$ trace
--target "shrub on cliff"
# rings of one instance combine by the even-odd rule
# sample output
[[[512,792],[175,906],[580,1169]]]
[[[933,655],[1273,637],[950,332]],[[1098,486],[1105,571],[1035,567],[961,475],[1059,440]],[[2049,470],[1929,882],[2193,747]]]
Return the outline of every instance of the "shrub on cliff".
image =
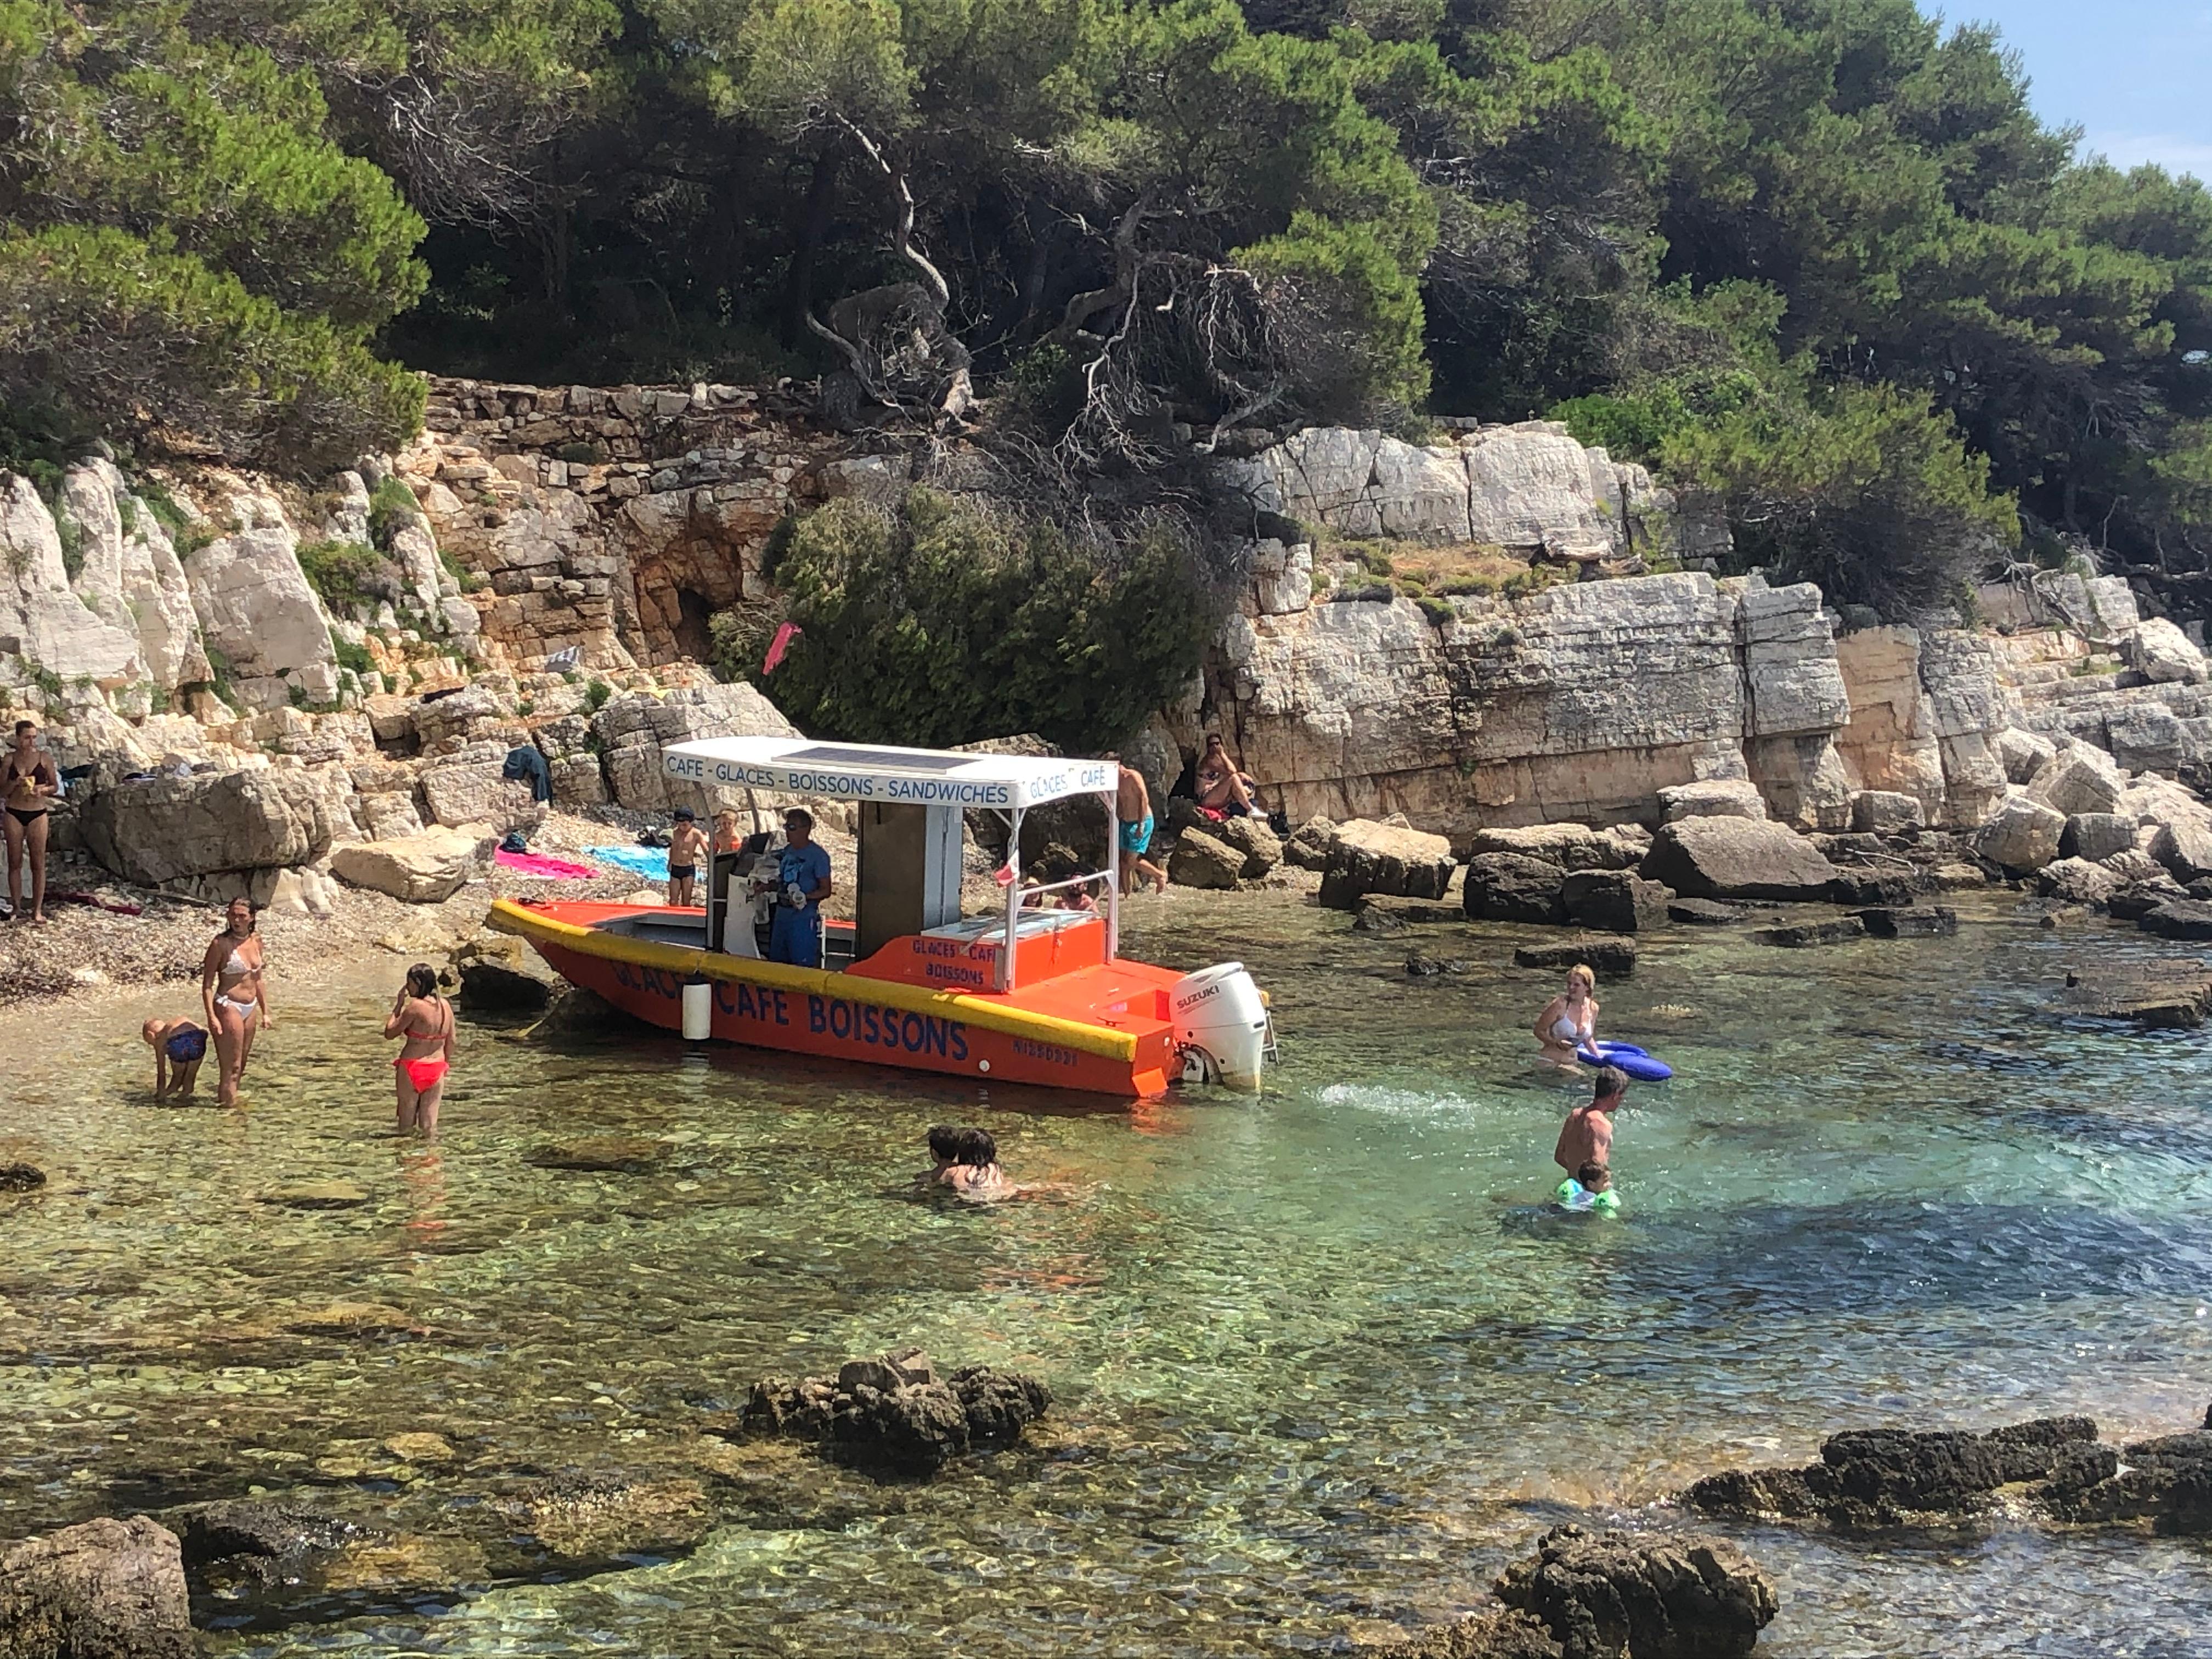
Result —
[[[1126,736],[1190,680],[1218,613],[1188,539],[1163,523],[1114,541],[1079,539],[1048,521],[919,488],[895,512],[848,500],[832,502],[790,529],[770,569],[803,632],[773,676],[762,677],[759,641],[732,613],[716,620],[724,672],[759,683],[793,720],[812,733],[850,740],[941,746],[1030,731],[1076,750],[1094,750]]]
[[[424,395],[419,380],[372,354],[369,335],[420,295],[427,275],[412,253],[424,224],[377,167],[346,155],[322,135],[326,107],[313,76],[285,70],[258,47],[193,32],[185,4],[0,0],[0,103],[15,113],[0,132],[0,176],[7,179],[6,219],[0,228],[0,395],[49,402],[68,422],[113,434],[182,433],[244,459],[312,467],[398,442],[418,425]]]

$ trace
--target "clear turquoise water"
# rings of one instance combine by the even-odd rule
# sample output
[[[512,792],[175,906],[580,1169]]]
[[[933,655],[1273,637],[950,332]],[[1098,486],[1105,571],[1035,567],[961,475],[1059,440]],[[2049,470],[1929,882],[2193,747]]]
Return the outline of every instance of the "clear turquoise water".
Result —
[[[1604,1031],[1662,1051],[1681,1078],[1632,1092],[1615,1146],[1627,1217],[1616,1225],[1546,1217],[1551,1140],[1577,1089],[1529,1068],[1527,1030],[1553,977],[1511,970],[1506,930],[1423,930],[1421,948],[1474,961],[1467,976],[1409,981],[1403,940],[1370,939],[1294,901],[1176,895],[1130,928],[1133,950],[1174,963],[1243,957],[1274,993],[1285,1062],[1264,1099],[1208,1095],[1129,1114],[1024,1094],[645,1040],[554,1049],[471,1030],[434,1152],[386,1139],[389,1069],[374,1030],[396,963],[337,968],[323,990],[290,995],[239,1115],[151,1107],[135,1025],[153,1004],[6,1020],[10,1053],[40,1044],[66,1062],[16,1078],[0,1149],[46,1164],[52,1186],[0,1213],[0,1494],[14,1531],[144,1504],[313,1482],[356,1492],[384,1436],[432,1429],[462,1455],[414,1489],[464,1504],[483,1470],[679,1463],[704,1414],[738,1402],[750,1381],[899,1344],[1042,1372],[1061,1395],[1043,1443],[913,1489],[794,1472],[786,1490],[731,1499],[727,1522],[690,1558],[617,1576],[492,1591],[444,1614],[404,1611],[219,1638],[221,1654],[1226,1654],[1328,1651],[1449,1615],[1554,1521],[1668,1525],[1657,1499],[1715,1467],[1805,1457],[1835,1427],[1887,1421],[1973,1425],[2082,1409],[2120,1432],[2194,1427],[2212,1395],[2212,1067],[2200,1035],[2142,1036],[2058,1022],[2045,1002],[2067,966],[2145,949],[2130,933],[2037,930],[1993,908],[1954,939],[1785,952],[1691,933],[1649,942],[1637,977],[1601,989]],[[1857,1546],[1765,1531],[1744,1539],[1784,1583],[1785,1607],[1761,1648],[1783,1656],[2188,1654],[2212,1649],[2212,1548],[2008,1530],[1979,1540]],[[987,1121],[1016,1177],[1066,1182],[1056,1200],[947,1212],[903,1194],[929,1122]],[[645,1133],[674,1146],[657,1172],[624,1177],[538,1169],[524,1155],[557,1133]],[[374,1339],[270,1334],[334,1302],[374,1303],[405,1331]],[[329,1178],[365,1188],[362,1206],[305,1213],[256,1201],[274,1183]]]

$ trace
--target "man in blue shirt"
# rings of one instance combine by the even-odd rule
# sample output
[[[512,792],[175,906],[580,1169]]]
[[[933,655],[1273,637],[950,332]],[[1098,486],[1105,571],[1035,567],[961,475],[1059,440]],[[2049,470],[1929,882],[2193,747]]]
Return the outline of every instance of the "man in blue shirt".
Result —
[[[787,844],[781,854],[778,870],[779,886],[769,955],[770,961],[808,967],[819,967],[822,955],[820,902],[832,891],[830,860],[825,849],[811,840],[814,822],[809,811],[794,808],[785,816]]]

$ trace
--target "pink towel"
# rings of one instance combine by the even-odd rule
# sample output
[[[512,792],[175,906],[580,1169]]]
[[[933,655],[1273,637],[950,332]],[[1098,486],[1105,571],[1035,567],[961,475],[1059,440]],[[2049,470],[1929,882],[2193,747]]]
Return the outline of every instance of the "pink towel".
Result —
[[[495,852],[495,861],[523,874],[557,879],[588,878],[603,873],[592,866],[535,854],[517,854],[501,848]]]

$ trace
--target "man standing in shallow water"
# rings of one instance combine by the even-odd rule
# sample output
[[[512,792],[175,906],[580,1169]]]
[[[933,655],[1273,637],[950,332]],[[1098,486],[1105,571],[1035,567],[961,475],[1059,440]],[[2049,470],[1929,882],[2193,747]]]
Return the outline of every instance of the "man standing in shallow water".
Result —
[[[1164,892],[1168,881],[1165,871],[1146,860],[1143,855],[1149,848],[1155,823],[1146,782],[1140,773],[1122,762],[1118,753],[1109,751],[1103,757],[1117,766],[1116,832],[1121,842],[1120,889],[1124,896],[1133,893],[1139,878],[1153,881],[1156,891]]]
[[[1629,1079],[1620,1068],[1608,1065],[1599,1068],[1594,1077],[1594,1099],[1572,1111],[1562,1129],[1555,1149],[1554,1160],[1571,1176],[1587,1164],[1609,1170],[1613,1129],[1611,1115],[1621,1104]]]

